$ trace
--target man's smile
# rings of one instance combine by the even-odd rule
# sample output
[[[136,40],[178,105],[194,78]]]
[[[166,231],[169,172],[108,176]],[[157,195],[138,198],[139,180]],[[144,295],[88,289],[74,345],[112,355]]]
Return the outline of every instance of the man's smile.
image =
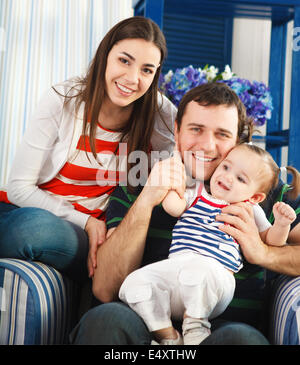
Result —
[[[201,155],[199,154],[193,153],[193,157],[194,156],[196,160],[203,162],[213,162],[211,161],[215,160],[215,158],[209,157],[202,156],[204,155],[202,153]]]

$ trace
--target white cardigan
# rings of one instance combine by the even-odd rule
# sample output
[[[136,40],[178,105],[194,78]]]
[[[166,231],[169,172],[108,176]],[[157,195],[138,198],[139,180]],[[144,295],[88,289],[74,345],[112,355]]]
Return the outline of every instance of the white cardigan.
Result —
[[[67,161],[69,152],[77,143],[82,130],[83,111],[84,107],[82,103],[76,117],[74,108],[75,100],[71,99],[67,106],[63,107],[64,97],[59,95],[51,88],[41,99],[25,133],[21,144],[18,148],[9,177],[8,185],[6,189],[9,201],[14,204],[21,207],[37,207],[45,209],[60,217],[76,224],[84,228],[89,215],[74,209],[73,205],[64,199],[57,196],[53,196],[39,188],[38,185],[48,182],[54,178]],[[174,144],[174,138],[157,113],[153,134],[151,140],[153,150],[161,151],[165,150],[172,151]],[[174,123],[177,111],[175,106],[165,97],[159,96],[159,103],[163,117],[171,131],[174,131]],[[63,95],[67,94],[74,82],[67,81],[54,87]]]

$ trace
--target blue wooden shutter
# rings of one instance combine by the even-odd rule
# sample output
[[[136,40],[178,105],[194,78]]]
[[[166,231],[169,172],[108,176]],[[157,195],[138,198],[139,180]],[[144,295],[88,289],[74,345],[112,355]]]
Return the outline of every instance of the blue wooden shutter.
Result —
[[[203,67],[207,64],[217,66],[221,72],[225,65],[231,63],[232,37],[232,19],[222,18],[212,18],[206,17],[166,13],[163,19],[163,30],[167,41],[168,51],[168,55],[163,71],[170,69],[180,68],[191,64],[195,67]]]
[[[232,38],[233,22],[232,17],[226,18],[221,16],[217,17],[213,17],[201,14],[201,7],[195,13],[192,6],[187,2],[187,8],[184,9],[185,2],[178,0],[141,0],[139,1],[133,1],[134,10],[135,15],[140,15],[152,18],[160,25],[166,37],[168,50],[168,56],[164,64],[163,72],[173,69],[179,68],[190,65],[197,67],[203,67],[207,64],[217,66],[221,72],[227,64],[231,65]]]

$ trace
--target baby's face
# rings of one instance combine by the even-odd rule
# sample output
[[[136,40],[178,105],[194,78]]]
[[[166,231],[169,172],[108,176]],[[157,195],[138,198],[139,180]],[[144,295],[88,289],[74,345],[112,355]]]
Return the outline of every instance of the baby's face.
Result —
[[[257,193],[260,185],[262,176],[261,171],[262,160],[257,154],[240,146],[233,149],[220,164],[215,171],[211,179],[210,184],[211,195],[216,198],[227,201],[229,203],[235,203],[244,201],[250,199],[253,195]]]

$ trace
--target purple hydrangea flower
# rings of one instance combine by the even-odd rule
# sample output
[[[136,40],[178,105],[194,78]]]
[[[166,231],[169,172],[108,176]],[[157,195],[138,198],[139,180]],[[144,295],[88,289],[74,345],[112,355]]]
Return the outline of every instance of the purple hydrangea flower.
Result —
[[[178,68],[174,73],[171,69],[166,75],[160,75],[159,84],[160,90],[177,106],[185,93],[191,89],[206,82],[214,82],[218,81],[226,83],[231,89],[235,91],[245,106],[248,116],[253,118],[254,122],[257,126],[261,126],[265,124],[267,120],[271,119],[271,113],[273,109],[272,103],[272,99],[269,88],[264,83],[256,81],[251,82],[246,79],[239,78],[232,74],[229,66],[227,65],[225,69],[227,71],[217,75],[214,79],[211,79],[211,72],[208,70],[218,70],[212,66],[209,68],[207,64],[203,69],[194,67],[191,65],[184,68]]]

